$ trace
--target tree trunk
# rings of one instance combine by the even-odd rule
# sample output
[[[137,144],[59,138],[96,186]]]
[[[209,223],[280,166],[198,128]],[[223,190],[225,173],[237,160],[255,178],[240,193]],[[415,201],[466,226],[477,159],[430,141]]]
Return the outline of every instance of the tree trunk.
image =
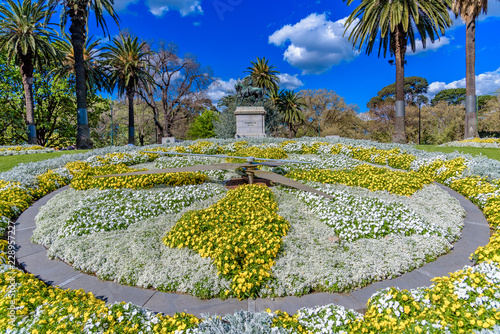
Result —
[[[476,102],[475,71],[475,18],[471,17],[466,24],[466,108],[464,132],[465,139],[478,137],[476,109]]]
[[[161,99],[162,99],[163,122],[163,129],[162,136],[165,137],[172,137],[171,132],[171,122],[173,111],[172,111],[168,102],[168,92],[166,89],[162,89],[162,95]]]
[[[25,96],[26,110],[27,127],[28,139],[28,144],[37,144],[37,140],[34,110],[33,83],[33,67],[32,58],[30,54],[21,57],[20,71],[21,73]]]
[[[86,80],[84,60],[84,47],[86,36],[86,8],[82,8],[78,7],[76,11],[70,10],[71,25],[69,30],[71,34],[71,40],[74,52],[76,88],[77,108],[77,140],[76,145],[78,149],[91,149],[93,146],[90,137],[90,131],[88,123],[87,106],[86,100],[87,96],[86,91]]]
[[[156,136],[156,144],[162,144],[163,127],[159,121],[159,111],[155,99],[154,100],[153,87],[149,86],[146,88],[137,92],[137,93],[146,103],[151,109],[153,113],[153,118],[155,126]]]
[[[396,109],[394,133],[393,138],[393,142],[398,143],[406,143],[405,124],[405,112],[404,89],[404,61],[406,49],[406,36],[401,25],[399,25],[395,31],[395,44],[394,49],[396,72]]]
[[[289,139],[292,139],[293,137],[292,129],[292,125],[293,124],[289,123]]]
[[[128,144],[134,145],[135,138],[134,117],[134,106],[133,102],[134,96],[134,89],[129,85],[127,88],[126,94],[128,99],[129,107],[128,105],[129,116],[128,114],[129,120],[129,127]]]

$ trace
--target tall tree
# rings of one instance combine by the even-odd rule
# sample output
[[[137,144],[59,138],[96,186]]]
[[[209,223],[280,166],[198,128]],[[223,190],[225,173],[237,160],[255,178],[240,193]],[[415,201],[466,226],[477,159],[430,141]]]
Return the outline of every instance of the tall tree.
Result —
[[[113,90],[109,86],[109,81],[100,60],[99,55],[102,51],[99,45],[101,41],[101,39],[92,40],[92,35],[86,41],[84,47],[85,80],[87,87],[87,91],[98,90],[105,90],[109,91]],[[70,37],[66,34],[64,34],[65,39],[63,39],[56,41],[55,46],[63,55],[63,59],[59,66],[54,69],[55,78],[65,80],[69,79],[74,82],[75,80],[75,55],[73,47]]]
[[[278,101],[278,109],[280,113],[282,113],[284,122],[288,125],[289,129],[289,138],[292,139],[293,135],[296,131],[295,126],[305,121],[304,115],[302,109],[306,107],[304,102],[303,97],[293,91],[288,90],[284,90],[280,93],[280,97]]]
[[[278,85],[280,81],[277,75],[280,72],[275,70],[275,66],[269,64],[269,60],[265,58],[259,58],[257,57],[256,61],[251,61],[252,66],[247,68],[247,72],[251,73],[246,77],[246,81],[250,82],[252,86],[262,88],[267,92],[274,90],[278,90]]]
[[[37,144],[36,128],[34,112],[33,81],[34,69],[47,61],[47,60],[56,58],[57,52],[50,42],[56,36],[56,32],[48,26],[51,15],[54,13],[53,8],[46,5],[44,0],[33,2],[29,0],[19,1],[6,0],[7,6],[0,6],[0,49],[6,52],[9,60],[13,58],[18,65],[21,73],[24,90],[26,107],[26,115],[28,138],[28,144]]]
[[[433,42],[439,38],[439,33],[444,34],[444,30],[452,24],[447,10],[451,5],[451,0],[429,0],[425,1],[411,0],[362,0],[361,4],[351,13],[346,22],[346,33],[352,24],[354,26],[348,39],[355,45],[359,43],[359,49],[366,43],[366,53],[370,54],[376,41],[379,40],[379,57],[383,48],[385,58],[388,49],[395,57],[396,75],[396,108],[394,142],[402,143],[406,142],[405,133],[404,71],[405,56],[408,43],[409,42],[412,50],[415,51],[416,45],[416,31],[419,35],[424,49],[428,38]],[[355,0],[345,0],[349,6]]]
[[[214,132],[216,137],[225,139],[234,138],[236,131],[236,118],[234,114],[236,107],[236,96],[235,92],[231,92],[231,94],[223,97],[219,100],[218,105],[219,110],[221,110],[216,121],[214,121]]]
[[[446,102],[451,105],[461,105],[464,103],[466,94],[466,89],[462,88],[455,88],[451,89],[446,89],[442,90],[436,94],[434,98],[430,101],[433,106],[442,101]]]
[[[177,116],[184,108],[186,103],[192,104],[206,99],[205,92],[209,85],[213,82],[212,71],[209,67],[202,67],[194,55],[187,54],[181,57],[179,54],[177,45],[171,44],[161,44],[154,54],[154,56],[149,56],[148,59],[150,66],[150,72],[156,83],[142,86],[139,92],[140,97],[148,104],[154,113],[154,117],[163,118],[162,120],[157,120],[155,123],[159,132],[164,137],[173,137],[173,127]],[[159,99],[161,102],[159,107],[157,103]],[[151,49],[151,45],[147,46]]]
[[[15,64],[13,60],[8,60],[5,52],[0,52],[0,73],[2,73],[2,80],[0,80],[0,145],[10,145],[20,143],[25,143],[27,140],[27,134],[25,130],[26,124],[25,120],[26,115],[19,117],[19,111],[23,110],[24,98],[23,100],[24,92],[22,82],[22,78],[19,69]],[[13,138],[13,134],[18,132],[21,132],[21,139],[17,140]]]
[[[303,90],[298,93],[303,97],[304,107],[306,134],[321,136],[321,134],[326,135],[339,135],[343,137],[353,137],[356,135],[355,131],[361,120],[356,116],[357,106],[353,105],[347,105],[344,99],[333,91],[323,89],[318,90]]]
[[[97,26],[101,26],[105,35],[108,35],[107,25],[104,19],[104,11],[106,11],[114,20],[118,25],[119,19],[113,7],[114,0],[50,0],[51,3],[56,3],[60,1],[64,8],[61,14],[61,30],[65,29],[68,17],[70,18],[71,24],[69,30],[71,34],[71,42],[73,46],[75,67],[75,81],[77,104],[77,140],[76,144],[77,148],[85,149],[92,148],[92,143],[90,137],[90,129],[88,123],[87,106],[86,95],[87,97],[84,53],[87,34],[87,24],[90,10],[94,11]]]
[[[128,143],[133,145],[135,140],[134,132],[134,96],[139,86],[145,86],[154,82],[148,71],[149,66],[146,57],[152,54],[150,51],[144,51],[145,42],[139,43],[136,36],[133,40],[129,35],[126,37],[121,34],[119,38],[114,38],[111,45],[104,47],[105,52],[102,55],[105,65],[109,66],[110,74],[110,81],[112,86],[116,85],[118,89],[118,94],[122,96],[125,93],[128,99],[129,107],[129,130]]]
[[[187,135],[189,139],[210,138],[215,137],[214,127],[214,123],[218,118],[218,114],[213,110],[207,109],[196,117],[190,125],[188,130]]]
[[[416,104],[417,97],[422,94],[427,93],[428,87],[428,81],[424,78],[416,76],[409,77],[404,77],[404,98],[407,105],[412,104]],[[384,87],[377,93],[380,98],[384,100],[390,97],[394,100],[394,97],[396,93],[396,86],[394,83]]]
[[[476,20],[481,12],[487,13],[488,0],[453,0],[453,4],[452,9],[456,16],[460,16],[466,25],[466,99],[465,103],[466,107],[465,126],[464,135],[465,139],[469,138],[478,137],[476,101],[475,72],[475,32]]]

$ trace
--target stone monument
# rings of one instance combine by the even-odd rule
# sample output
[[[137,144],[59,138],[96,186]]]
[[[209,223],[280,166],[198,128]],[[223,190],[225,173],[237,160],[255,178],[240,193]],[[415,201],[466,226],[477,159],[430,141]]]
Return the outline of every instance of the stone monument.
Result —
[[[264,96],[264,91],[260,88],[251,86],[250,84],[238,83],[235,86],[237,94],[237,102],[241,99],[240,104],[254,104],[245,106],[238,105],[234,113],[236,117],[236,133],[235,138],[256,137],[266,137],[265,130],[265,119],[266,111],[262,105]]]
[[[234,113],[236,117],[236,133],[235,138],[256,137],[266,137],[265,130],[265,118],[266,112],[262,106],[239,106]]]

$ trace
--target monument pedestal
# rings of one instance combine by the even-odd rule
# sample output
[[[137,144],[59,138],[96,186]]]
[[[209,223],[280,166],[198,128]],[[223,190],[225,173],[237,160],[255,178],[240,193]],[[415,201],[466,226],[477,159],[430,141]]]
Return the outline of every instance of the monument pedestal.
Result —
[[[236,117],[236,133],[235,138],[258,137],[266,137],[265,130],[265,118],[266,113],[265,109],[261,106],[239,106],[234,113]]]

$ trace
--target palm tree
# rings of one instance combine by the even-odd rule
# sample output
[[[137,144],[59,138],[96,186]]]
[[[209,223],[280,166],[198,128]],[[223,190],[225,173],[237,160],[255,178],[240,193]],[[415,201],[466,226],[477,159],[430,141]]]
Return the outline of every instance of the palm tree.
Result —
[[[88,90],[94,89],[111,91],[107,77],[99,58],[98,57],[101,51],[99,45],[102,39],[99,39],[92,41],[93,37],[92,36],[86,40],[84,50],[85,80]],[[57,68],[52,71],[56,79],[65,79],[69,76],[75,76],[75,63],[74,50],[69,36],[65,34],[65,39],[57,40],[55,44],[56,48],[63,54],[63,61]]]
[[[92,143],[90,139],[90,131],[88,123],[86,96],[86,82],[84,52],[87,33],[87,22],[90,10],[94,10],[97,25],[102,27],[105,35],[109,35],[107,30],[107,26],[103,15],[105,10],[112,18],[118,24],[119,19],[113,7],[113,0],[50,0],[52,4],[60,1],[64,8],[61,14],[61,29],[64,30],[66,26],[67,16],[72,21],[69,30],[71,34],[71,44],[73,45],[74,57],[75,80],[77,104],[77,148],[87,149],[92,147]]]
[[[280,92],[276,89],[270,89],[272,90],[268,91],[267,96],[268,100],[272,106],[277,107],[280,100]]]
[[[475,21],[481,12],[487,13],[488,0],[454,0],[453,3],[452,9],[457,18],[459,15],[466,24],[466,110],[464,135],[465,139],[476,137],[478,136],[476,109],[475,66]]]
[[[251,73],[244,79],[255,87],[263,88],[265,91],[278,90],[278,85],[280,81],[277,75],[279,72],[273,69],[276,67],[268,64],[269,60],[265,58],[257,58],[255,62],[251,62],[252,66],[247,68],[247,72]]]
[[[377,39],[379,40],[379,56],[383,48],[385,58],[388,49],[395,56],[396,74],[396,110],[394,142],[402,143],[406,142],[405,129],[404,75],[404,67],[406,50],[408,42],[414,52],[416,45],[415,32],[419,33],[424,49],[428,38],[433,42],[439,38],[439,33],[444,34],[444,30],[451,25],[451,20],[447,9],[451,7],[451,0],[429,0],[425,1],[411,0],[362,0],[361,4],[351,13],[346,22],[346,32],[353,24],[354,26],[348,38],[355,45],[359,43],[359,49],[366,43],[366,53],[370,54]],[[355,0],[345,0],[349,5]]]
[[[149,73],[149,64],[146,58],[153,53],[150,51],[144,51],[145,42],[139,43],[137,36],[133,39],[129,36],[120,35],[119,39],[115,37],[112,42],[113,44],[102,48],[106,51],[102,54],[104,66],[107,66],[110,72],[110,78],[111,86],[117,86],[120,97],[125,93],[128,99],[129,105],[129,135],[128,144],[134,144],[134,108],[133,101],[136,90],[141,85],[145,86],[149,84],[154,84],[154,80]]]
[[[34,116],[33,77],[34,69],[46,61],[57,57],[57,52],[54,47],[50,44],[50,39],[56,38],[57,32],[48,26],[51,15],[54,13],[53,8],[47,6],[44,0],[33,2],[29,0],[19,1],[5,0],[8,6],[0,5],[0,50],[6,51],[9,61],[14,60],[19,66],[22,78],[25,96],[28,139],[29,144],[37,144],[36,127]]]
[[[293,91],[287,90],[281,90],[278,101],[278,108],[279,112],[283,115],[284,122],[288,124],[289,130],[289,138],[292,139],[293,135],[293,126],[302,123],[304,120],[304,115],[302,110],[305,106],[302,96],[301,96]]]

